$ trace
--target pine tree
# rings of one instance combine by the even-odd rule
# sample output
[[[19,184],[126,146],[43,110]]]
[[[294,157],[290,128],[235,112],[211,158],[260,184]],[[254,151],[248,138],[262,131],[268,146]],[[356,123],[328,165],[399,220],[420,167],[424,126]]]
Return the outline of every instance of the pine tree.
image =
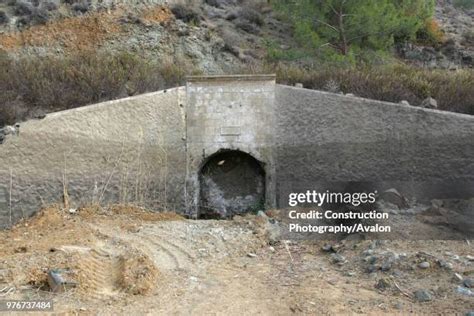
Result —
[[[417,30],[432,13],[434,9],[434,0],[300,0],[294,1],[276,0],[274,6],[294,23],[296,36],[307,46],[324,47],[331,47],[342,55],[347,55],[354,46],[361,48],[378,49],[386,49],[393,45],[395,39],[408,38],[413,37]]]

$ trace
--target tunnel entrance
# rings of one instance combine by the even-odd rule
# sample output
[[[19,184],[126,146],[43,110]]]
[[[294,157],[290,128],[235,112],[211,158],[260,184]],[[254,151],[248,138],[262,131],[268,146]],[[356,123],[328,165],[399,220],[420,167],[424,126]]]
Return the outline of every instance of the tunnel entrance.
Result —
[[[198,218],[205,219],[220,219],[229,218],[237,214],[241,214],[249,212],[256,212],[263,209],[265,202],[265,172],[260,162],[248,154],[238,151],[231,150],[219,152],[210,157],[201,169],[199,174],[200,192],[200,196]]]

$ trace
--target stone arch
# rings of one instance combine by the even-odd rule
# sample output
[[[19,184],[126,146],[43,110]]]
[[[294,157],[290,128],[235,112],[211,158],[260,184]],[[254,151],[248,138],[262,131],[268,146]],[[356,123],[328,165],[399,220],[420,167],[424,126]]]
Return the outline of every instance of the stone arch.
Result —
[[[262,163],[249,154],[238,150],[221,150],[206,159],[199,170],[199,187],[198,218],[228,218],[234,215],[250,212],[255,212],[264,208],[265,202],[265,170]]]

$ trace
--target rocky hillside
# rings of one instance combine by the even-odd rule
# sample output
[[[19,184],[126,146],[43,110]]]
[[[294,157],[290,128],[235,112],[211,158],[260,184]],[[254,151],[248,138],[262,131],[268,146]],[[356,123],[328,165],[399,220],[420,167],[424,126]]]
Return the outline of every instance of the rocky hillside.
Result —
[[[0,48],[13,55],[27,55],[66,54],[81,51],[125,51],[137,53],[149,59],[171,59],[188,62],[204,73],[217,73],[228,72],[242,66],[261,62],[266,55],[269,42],[284,51],[295,45],[290,27],[280,20],[267,1],[217,0],[187,1],[166,1],[160,0],[129,2],[74,0],[3,0],[0,4]],[[474,53],[474,11],[454,6],[453,0],[438,0],[435,17],[445,33],[445,43],[437,47],[426,47],[409,44],[399,49],[400,56],[418,65],[439,68],[473,67]]]
[[[347,61],[335,55],[328,62],[304,47],[288,17],[276,8],[274,0],[139,0],[129,1],[95,0],[0,0],[0,108],[0,126],[43,116],[47,113],[162,89],[183,84],[185,76],[192,74],[277,73],[277,81],[286,84],[303,83],[304,87],[339,93],[350,93],[358,96],[386,101],[423,105],[423,100],[431,97],[437,100],[437,109],[474,114],[473,64],[474,44],[473,9],[459,6],[458,2],[467,0],[438,0],[435,16],[430,25],[443,40],[435,45],[429,45],[418,42],[400,45],[379,55],[376,51],[365,51],[364,62]]]
[[[291,44],[290,30],[273,16],[270,7],[256,2],[246,5],[234,0],[208,1],[199,4],[193,0],[193,5],[165,4],[161,1],[145,4],[127,5],[110,2],[95,3],[69,1],[53,2],[42,0],[32,3],[21,0],[13,0],[0,4],[0,24],[1,22],[0,48],[12,55],[37,55],[77,53],[79,51],[124,51],[137,53],[147,58],[160,60],[171,59],[188,62],[205,73],[222,73],[253,61],[263,59],[265,55],[264,38],[271,38]]]
[[[436,68],[455,69],[459,67],[468,67],[472,68],[474,65],[474,9],[468,9],[455,5],[456,0],[438,0],[434,17],[444,35],[444,43],[438,47],[425,47],[421,46],[407,45],[402,52],[401,56],[410,61],[414,62],[415,64],[431,68]]]

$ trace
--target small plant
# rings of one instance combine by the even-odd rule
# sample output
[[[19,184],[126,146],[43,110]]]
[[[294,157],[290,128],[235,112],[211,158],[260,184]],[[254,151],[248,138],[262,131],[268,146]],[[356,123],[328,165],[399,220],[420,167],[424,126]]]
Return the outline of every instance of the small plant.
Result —
[[[340,93],[340,86],[338,82],[333,79],[329,79],[325,84],[323,88],[326,91],[333,93]]]
[[[228,30],[225,29],[221,31],[221,38],[223,39],[224,43],[223,50],[228,52],[232,54],[237,57],[239,56],[240,52],[238,35]]]
[[[474,46],[474,31],[472,30],[468,31],[466,31],[463,35],[463,44],[465,45],[469,45]]]
[[[88,3],[86,2],[80,2],[72,5],[72,10],[78,13],[82,13],[83,14],[89,11],[90,8]]]
[[[58,9],[58,7],[54,2],[48,1],[44,1],[46,2],[41,3],[41,8],[47,11],[54,11]]]
[[[231,20],[235,21],[236,27],[248,33],[255,34],[259,33],[261,27],[264,23],[262,16],[255,10],[251,8],[247,7],[243,7],[238,11],[232,13],[227,16],[227,20]]]
[[[0,25],[5,24],[7,24],[10,20],[4,11],[0,10]]]
[[[259,30],[257,26],[256,25],[245,20],[240,20],[236,23],[236,27],[248,33],[253,34],[258,34],[259,32]]]
[[[259,26],[263,26],[264,24],[264,20],[261,14],[255,10],[251,8],[247,7],[242,7],[238,12],[237,17],[241,20],[243,20],[256,25]]]
[[[30,24],[34,25],[38,25],[45,24],[48,22],[49,18],[48,12],[44,9],[37,9],[39,8],[35,9],[30,17]]]
[[[171,10],[174,15],[177,19],[181,20],[186,23],[191,23],[195,25],[199,25],[201,20],[199,14],[190,8],[179,4],[174,6]]]
[[[225,5],[229,4],[229,0],[205,0],[205,3],[211,6],[215,7],[220,8]]]
[[[418,42],[427,45],[437,46],[445,41],[445,36],[438,23],[433,19],[427,19],[422,27],[417,31],[416,36]]]
[[[468,9],[474,9],[474,1],[470,0],[455,0],[454,3],[455,6],[459,8]]]
[[[265,209],[265,202],[264,198],[260,198],[259,200],[255,202],[251,207],[250,205],[249,211],[252,213],[256,214],[260,211],[264,211]]]
[[[28,16],[32,14],[35,8],[34,7],[31,3],[21,1],[17,1],[15,5],[15,7],[14,11],[16,15],[21,16]]]

